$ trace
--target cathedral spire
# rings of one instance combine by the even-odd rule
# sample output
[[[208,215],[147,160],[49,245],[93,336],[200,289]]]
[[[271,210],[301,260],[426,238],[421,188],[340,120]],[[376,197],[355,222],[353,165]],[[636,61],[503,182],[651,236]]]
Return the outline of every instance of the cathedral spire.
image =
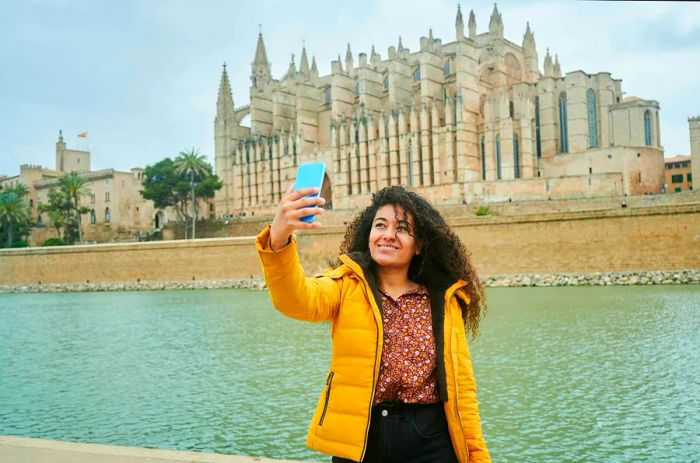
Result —
[[[297,69],[296,71],[295,59],[295,55],[291,53],[291,58],[289,66],[288,71],[285,77],[288,78],[295,79],[296,77]]]
[[[464,23],[461,10],[461,7],[458,3],[458,9],[455,23],[456,33],[456,37],[458,41],[464,39]]]
[[[375,47],[373,44],[372,47],[370,58],[370,63],[375,66],[379,64],[381,60],[381,58],[379,54],[375,52]]]
[[[545,57],[544,62],[544,76],[547,77],[553,77],[554,71],[551,54],[550,53],[549,48],[547,48]]]
[[[350,43],[348,43],[347,46],[345,60],[345,68],[346,72],[350,75],[352,75],[354,67],[353,59],[353,55],[351,49]]]
[[[262,88],[271,81],[271,69],[269,61],[268,61],[263,38],[261,30],[259,33],[254,60],[252,64],[252,74],[251,78],[253,88]]]
[[[310,75],[311,79],[316,79],[319,77],[319,73],[317,67],[315,56],[312,57],[312,62],[310,71]]]
[[[526,54],[531,54],[535,53],[536,49],[534,34],[532,32],[530,28],[529,22],[527,22],[526,30],[523,37],[522,48]]]
[[[229,110],[233,110],[234,106],[232,94],[229,79],[227,72],[226,63],[224,63],[220,83],[218,94],[217,103],[217,112],[220,116],[226,114]]]
[[[300,64],[300,68],[299,70],[302,75],[306,81],[310,78],[310,70],[305,46],[303,46]]]
[[[502,16],[497,7],[497,3],[494,3],[494,8],[490,19],[489,26],[489,31],[493,36],[503,38],[503,25]]]
[[[265,65],[269,64],[268,61],[265,47],[262,32],[259,32],[259,34],[256,48],[254,64],[265,64]]]
[[[399,36],[398,48],[398,52],[400,52],[404,51],[404,48],[402,42],[402,38],[403,37]]]
[[[475,15],[473,9],[470,12],[468,24],[469,34],[469,38],[473,40],[477,39],[476,38],[476,22]]]
[[[559,63],[558,55],[555,54],[555,58],[553,70],[553,77],[557,78],[561,78],[562,74],[561,75],[561,70],[560,61]]]

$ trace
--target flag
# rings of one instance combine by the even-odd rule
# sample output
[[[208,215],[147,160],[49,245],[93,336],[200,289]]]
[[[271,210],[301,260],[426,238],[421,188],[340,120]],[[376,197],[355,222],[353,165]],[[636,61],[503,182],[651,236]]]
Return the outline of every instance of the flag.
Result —
[[[79,137],[86,138],[88,136],[88,132],[86,131],[82,131],[84,132],[80,132],[77,136]]]

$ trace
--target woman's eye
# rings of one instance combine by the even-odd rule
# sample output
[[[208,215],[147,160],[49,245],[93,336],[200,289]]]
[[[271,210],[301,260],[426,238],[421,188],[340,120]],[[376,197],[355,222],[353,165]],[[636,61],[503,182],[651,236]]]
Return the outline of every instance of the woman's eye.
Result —
[[[397,230],[404,232],[408,232],[409,230],[407,226],[401,225],[397,227]]]

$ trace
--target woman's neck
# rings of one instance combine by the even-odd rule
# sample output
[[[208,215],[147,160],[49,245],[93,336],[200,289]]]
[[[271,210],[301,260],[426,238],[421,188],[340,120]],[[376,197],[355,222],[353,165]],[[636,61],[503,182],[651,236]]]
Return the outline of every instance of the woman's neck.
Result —
[[[416,285],[408,277],[408,273],[407,269],[400,269],[382,268],[377,265],[376,271],[379,287],[386,291],[404,291],[412,288]]]

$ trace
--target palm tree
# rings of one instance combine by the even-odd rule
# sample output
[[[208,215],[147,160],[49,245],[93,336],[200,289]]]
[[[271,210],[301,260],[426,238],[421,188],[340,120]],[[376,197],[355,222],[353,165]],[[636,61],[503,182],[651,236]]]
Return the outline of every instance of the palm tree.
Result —
[[[70,200],[75,211],[76,216],[79,242],[82,242],[81,219],[81,213],[84,209],[81,208],[79,203],[80,197],[89,194],[89,188],[85,179],[75,172],[71,172],[59,179],[59,187]]]
[[[23,199],[24,195],[20,196],[17,192],[17,188],[12,188],[0,193],[0,225],[5,225],[7,229],[7,247],[11,247],[13,242],[13,229],[15,225],[25,224],[30,221],[29,213]],[[24,190],[19,189],[20,193]]]
[[[204,155],[201,155],[197,149],[193,148],[191,150],[180,152],[174,162],[175,174],[189,177],[191,190],[192,202],[192,239],[195,239],[196,214],[195,191],[195,177],[199,180],[205,177],[209,172],[208,168],[209,166]]]

